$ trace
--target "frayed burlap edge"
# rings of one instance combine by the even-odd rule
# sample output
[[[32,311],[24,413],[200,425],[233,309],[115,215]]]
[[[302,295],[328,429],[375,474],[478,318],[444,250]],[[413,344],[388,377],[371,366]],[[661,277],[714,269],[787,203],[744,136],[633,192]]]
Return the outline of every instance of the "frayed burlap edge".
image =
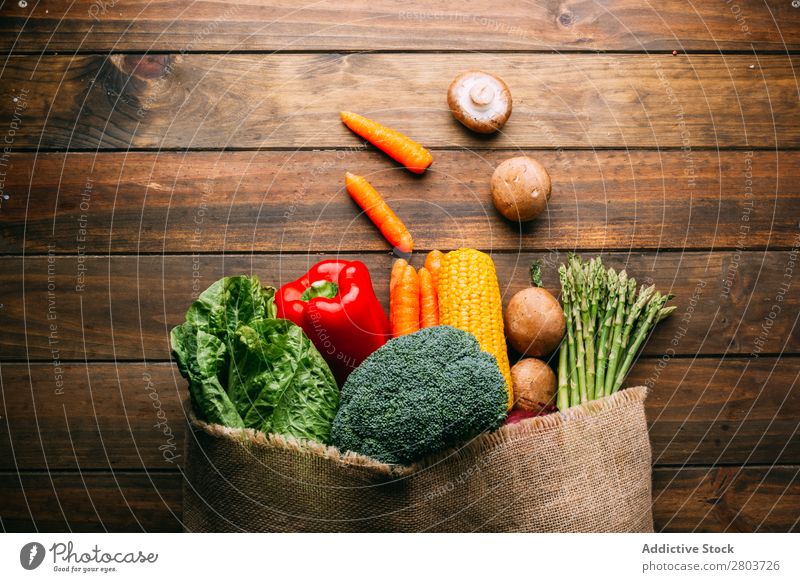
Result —
[[[573,407],[564,411],[523,420],[510,425],[506,425],[493,432],[482,434],[460,448],[447,450],[428,457],[408,466],[387,464],[354,452],[342,452],[338,448],[311,441],[275,434],[266,434],[258,430],[231,428],[216,424],[210,424],[200,420],[190,413],[190,422],[193,428],[215,437],[239,443],[243,446],[280,449],[306,455],[328,459],[346,466],[363,468],[383,475],[395,477],[406,476],[449,459],[465,457],[486,452],[500,444],[513,441],[521,437],[552,431],[565,424],[587,418],[622,406],[644,402],[648,394],[647,386],[639,386],[623,390],[609,396]]]

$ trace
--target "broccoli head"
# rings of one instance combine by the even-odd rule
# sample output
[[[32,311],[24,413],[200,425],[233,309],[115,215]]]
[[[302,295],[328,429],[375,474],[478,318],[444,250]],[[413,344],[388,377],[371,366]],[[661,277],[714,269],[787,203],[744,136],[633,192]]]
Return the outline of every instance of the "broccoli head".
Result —
[[[368,357],[348,378],[342,389],[340,407],[333,423],[331,440],[339,449],[357,452],[387,463],[409,464],[427,455],[458,444],[484,431],[497,429],[505,419],[508,396],[504,379],[493,356],[481,350],[473,334],[448,326],[436,326],[391,340]]]

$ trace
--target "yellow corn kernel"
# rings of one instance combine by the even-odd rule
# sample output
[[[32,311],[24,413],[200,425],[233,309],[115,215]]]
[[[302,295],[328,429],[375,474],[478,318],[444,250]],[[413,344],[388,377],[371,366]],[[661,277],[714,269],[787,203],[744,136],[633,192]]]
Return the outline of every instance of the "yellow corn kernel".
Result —
[[[513,406],[513,394],[508,356],[504,331],[501,296],[493,260],[486,254],[473,249],[460,249],[446,254],[441,261],[438,284],[440,320],[440,324],[447,325],[472,333],[477,339],[482,350],[494,356],[506,381],[506,388],[509,394],[508,409]]]

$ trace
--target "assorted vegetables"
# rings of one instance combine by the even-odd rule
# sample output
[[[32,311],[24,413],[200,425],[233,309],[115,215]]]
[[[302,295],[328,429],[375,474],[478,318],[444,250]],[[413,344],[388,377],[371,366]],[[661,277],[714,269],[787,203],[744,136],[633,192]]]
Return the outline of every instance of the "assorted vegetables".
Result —
[[[445,253],[433,249],[418,270],[408,262],[415,244],[406,226],[365,178],[346,172],[346,190],[400,255],[390,274],[388,318],[376,295],[368,268],[359,261],[323,260],[298,279],[279,288],[263,287],[257,277],[224,277],[205,290],[186,312],[186,320],[171,331],[171,343],[181,374],[188,379],[193,411],[201,420],[234,428],[248,428],[327,443],[389,463],[409,463],[502,425],[564,409],[618,392],[652,328],[676,309],[652,285],[639,287],[627,273],[605,268],[599,258],[584,261],[573,255],[559,270],[562,304],[542,286],[539,264],[531,266],[531,285],[513,295],[504,314],[500,288],[491,256],[467,247]],[[500,215],[521,223],[543,213],[551,194],[551,179],[545,168],[531,157],[516,157],[499,164],[491,179],[492,200]],[[501,128],[511,113],[511,95],[503,80],[480,71],[467,71],[452,81],[447,100],[456,118],[474,131],[485,133]],[[354,113],[341,112],[342,122],[413,172],[422,174],[432,161],[430,152],[404,135]],[[558,350],[557,375],[543,358]],[[511,368],[506,341],[522,358]]]
[[[567,263],[559,268],[567,331],[567,343],[560,350],[558,364],[558,408],[562,409],[615,393],[620,389],[638,351],[656,323],[669,316],[676,308],[664,306],[672,296],[658,293],[653,285],[637,289],[637,282],[624,271],[618,273],[613,269],[606,269],[598,257],[587,262],[573,255]]]

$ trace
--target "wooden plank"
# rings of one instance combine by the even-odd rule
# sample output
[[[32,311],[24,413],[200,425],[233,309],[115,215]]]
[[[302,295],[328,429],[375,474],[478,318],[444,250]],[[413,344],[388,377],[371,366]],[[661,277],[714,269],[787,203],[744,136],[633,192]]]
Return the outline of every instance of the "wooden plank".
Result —
[[[684,465],[753,464],[796,464],[800,453],[800,396],[796,387],[800,379],[800,367],[796,358],[785,357],[779,358],[744,359],[740,358],[698,359],[641,358],[629,374],[626,386],[645,385],[652,388],[646,404],[654,464]]]
[[[168,359],[170,329],[184,320],[184,314],[193,297],[223,275],[256,273],[264,284],[279,286],[298,277],[320,259],[342,256],[338,254],[227,255],[189,255],[100,257],[47,255],[32,258],[0,257],[0,298],[3,333],[0,337],[0,359],[71,359]],[[609,267],[624,268],[641,282],[653,281],[661,291],[676,294],[677,313],[659,326],[644,350],[654,356],[674,349],[674,354],[767,353],[800,351],[800,331],[796,325],[800,296],[789,291],[797,259],[797,252],[609,253],[604,260]],[[529,284],[528,269],[533,260],[543,260],[546,283],[557,293],[557,265],[564,261],[567,253],[565,252],[493,254],[505,299]],[[369,268],[380,299],[386,304],[391,257],[385,254],[346,254],[348,260],[362,259]]]
[[[23,472],[18,474],[0,473],[0,517],[4,531],[53,531],[181,531],[180,515],[182,503],[182,476],[177,473],[146,474],[142,473],[33,473]],[[800,514],[800,484],[797,467],[777,466],[771,468],[749,467],[689,468],[679,469],[662,467],[654,469],[654,515],[656,531],[691,531],[714,532],[735,531],[784,532],[797,531]]]
[[[21,472],[0,474],[0,530],[10,532],[30,531],[49,532],[165,532],[181,530],[182,497],[180,473],[65,473]]]
[[[697,151],[690,166],[681,151],[523,152],[538,158],[550,171],[554,186],[550,204],[544,216],[522,228],[501,218],[492,205],[488,188],[494,167],[514,152],[437,152],[434,174],[423,180],[401,169],[387,167],[385,156],[371,151],[251,152],[12,154],[3,191],[11,198],[0,201],[0,253],[43,253],[54,243],[58,253],[87,253],[305,251],[309,249],[384,250],[390,247],[342,189],[343,173],[351,169],[369,177],[409,226],[419,248],[454,247],[465,244],[498,250],[567,248],[626,249],[790,248],[796,239],[800,202],[800,152]]]
[[[546,148],[683,147],[689,159],[694,148],[756,147],[779,148],[800,147],[796,77],[797,57],[756,55],[516,54],[438,54],[289,54],[273,55],[193,54],[130,54],[71,56],[9,57],[3,72],[3,85],[19,99],[0,99],[0,126],[7,127],[18,118],[14,146],[41,149],[170,148],[289,148],[353,147],[361,142],[342,125],[337,114],[342,108],[358,111],[406,133],[426,145],[438,148]],[[486,68],[506,79],[514,96],[514,113],[501,135],[488,138],[472,134],[455,121],[445,105],[446,88],[456,73],[467,68]]]
[[[784,50],[798,47],[798,21],[788,1],[738,0],[735,6],[667,0],[652,5],[631,0],[544,2],[506,3],[501,11],[491,0],[477,0],[465,5],[442,5],[412,0],[399,4],[390,0],[348,0],[316,2],[305,6],[286,0],[251,3],[206,0],[199,2],[177,1],[155,4],[142,0],[103,3],[90,0],[57,0],[20,6],[15,2],[5,2],[0,11],[0,50],[34,51],[117,50],[201,51],[206,50],[374,50],[378,49],[495,50],[722,50]]]
[[[800,467],[768,467],[675,468],[654,468],[654,519],[657,531],[728,532],[800,532]]]
[[[49,364],[3,364],[0,368],[0,384],[3,390],[4,422],[0,424],[0,470],[26,470],[47,467],[51,470],[144,469],[169,469],[181,464],[185,434],[185,417],[182,403],[188,396],[186,383],[172,364],[64,364],[58,372]],[[800,439],[790,437],[798,432],[800,397],[795,385],[798,379],[797,359],[681,359],[659,364],[659,360],[647,357],[634,367],[627,385],[644,384],[652,386],[647,408],[655,464],[791,464],[800,462]]]
[[[174,469],[183,456],[186,418],[181,400],[188,397],[187,384],[172,364],[66,364],[54,367],[50,364],[3,364],[0,368],[0,383],[3,395],[3,421],[0,425],[0,470],[48,468],[52,470],[139,469]]]

